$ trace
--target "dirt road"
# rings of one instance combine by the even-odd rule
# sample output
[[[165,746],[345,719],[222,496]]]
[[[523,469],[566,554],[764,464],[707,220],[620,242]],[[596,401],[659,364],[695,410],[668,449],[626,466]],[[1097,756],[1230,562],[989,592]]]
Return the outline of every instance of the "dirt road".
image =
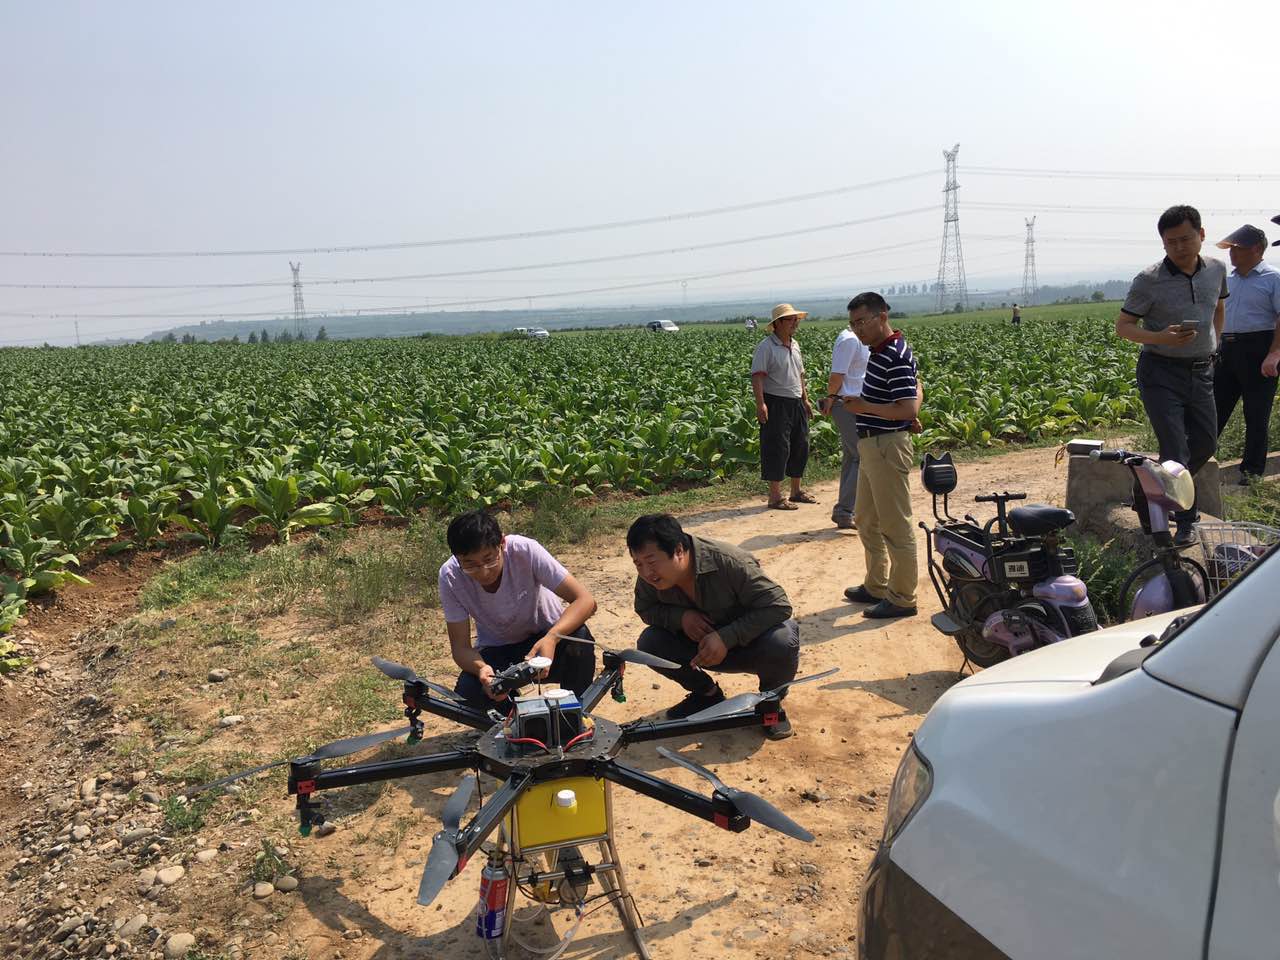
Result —
[[[844,587],[861,582],[864,557],[856,531],[838,531],[828,519],[836,488],[828,482],[811,488],[821,503],[791,512],[767,511],[761,498],[682,518],[688,530],[750,549],[789,593],[801,625],[801,674],[839,667],[837,676],[797,688],[787,703],[797,736],[772,744],[753,728],[667,743],[734,784],[769,799],[816,835],[814,844],[802,844],[753,824],[744,834],[729,833],[623,789],[613,791],[620,853],[653,956],[681,960],[712,956],[733,959],[798,955],[853,956],[860,883],[880,832],[890,780],[910,736],[934,701],[956,680],[962,656],[928,621],[938,605],[925,573],[923,537],[920,541],[919,617],[891,624],[869,621],[841,597]],[[178,854],[187,875],[160,897],[135,890],[140,864],[113,853],[55,854],[50,866],[18,863],[23,850],[43,850],[72,831],[71,818],[80,779],[94,771],[54,768],[37,747],[32,712],[41,702],[32,691],[10,686],[0,699],[13,736],[3,739],[5,823],[28,818],[24,836],[0,849],[12,899],[0,919],[66,926],[80,911],[114,921],[146,914],[141,955],[158,957],[172,931],[193,931],[206,958],[258,958],[384,960],[486,958],[485,946],[473,933],[479,857],[426,909],[415,904],[418,877],[456,774],[396,782],[370,798],[349,796],[334,834],[287,843],[301,883],[294,893],[256,902],[246,891],[244,866],[263,835],[260,818],[284,825],[292,804],[272,789],[236,825],[203,831],[190,852]],[[632,646],[641,627],[632,610],[633,568],[621,541],[610,539],[560,554],[567,566],[594,590],[601,607],[591,626],[602,643]],[[1061,502],[1066,477],[1050,450],[1029,450],[960,465],[959,504],[990,490],[1027,490],[1030,501]],[[602,702],[600,713],[618,720],[657,715],[682,695],[677,686],[635,666],[627,674],[628,703]],[[586,916],[566,958],[627,957],[632,945],[608,907]],[[112,938],[90,926],[57,944],[24,941],[19,956],[101,955]],[[708,794],[708,786],[643,743],[626,752],[625,762]],[[520,938],[542,948],[553,946],[573,919],[561,911],[551,921],[518,922]],[[113,622],[129,615],[128,584],[107,595],[103,611],[83,609],[86,622]],[[456,728],[431,718],[422,752],[459,740]],[[75,710],[51,717],[72,739],[81,735]],[[81,696],[75,672],[44,696]],[[755,687],[752,679],[729,674],[721,682],[729,695]],[[74,624],[63,625],[63,664],[75,661]],[[929,517],[928,499],[913,477],[917,520]],[[193,849],[225,841],[215,861],[198,861]],[[38,793],[49,806],[23,808]],[[47,895],[51,909],[28,906]],[[19,787],[25,779],[41,780],[34,789]]]
[[[669,744],[715,770],[725,781],[765,796],[814,833],[817,840],[808,846],[754,825],[743,834],[730,834],[622,789],[614,790],[620,852],[655,958],[758,958],[794,955],[855,955],[855,912],[861,881],[881,830],[889,783],[909,737],[937,697],[956,681],[961,657],[954,643],[932,630],[927,617],[939,607],[925,576],[924,539],[920,538],[920,616],[888,625],[867,620],[841,596],[844,587],[861,582],[862,548],[855,532],[837,530],[828,519],[836,488],[831,482],[812,488],[821,503],[792,512],[766,511],[762,499],[683,518],[687,530],[749,548],[788,592],[801,622],[801,674],[839,667],[839,675],[795,690],[787,704],[797,736],[771,744],[756,730],[731,731]],[[336,891],[325,880],[304,884],[312,918],[293,915],[293,939],[311,940],[322,957],[343,923],[361,927],[368,939],[346,944],[345,955],[384,959],[485,957],[470,918],[480,866],[473,862],[429,910],[413,903],[418,876],[431,837],[417,830],[394,854],[369,867],[374,883],[345,880]],[[606,645],[631,645],[641,627],[630,606],[635,572],[621,544],[605,544],[562,556],[568,567],[589,583],[601,604],[592,628]],[[989,490],[1026,489],[1031,501],[1061,502],[1066,467],[1055,471],[1052,450],[1032,450],[960,465],[960,501]],[[679,688],[650,672],[633,668],[628,675],[628,704],[605,702],[600,712],[617,720],[656,714],[681,696]],[[623,957],[631,949],[611,908],[588,917],[566,957]],[[705,793],[705,784],[642,744],[626,752],[627,762]],[[403,806],[437,813],[448,790],[421,791],[405,790]],[[516,925],[529,942],[548,947],[557,941],[544,927]],[[730,675],[721,679],[728,695],[755,688],[752,678]],[[913,480],[917,518],[929,517],[928,498]],[[558,935],[569,925],[563,912],[553,922]]]

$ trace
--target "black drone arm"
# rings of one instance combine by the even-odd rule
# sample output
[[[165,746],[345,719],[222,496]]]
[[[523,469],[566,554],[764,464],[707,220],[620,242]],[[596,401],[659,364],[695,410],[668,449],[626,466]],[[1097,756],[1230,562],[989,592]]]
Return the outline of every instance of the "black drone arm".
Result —
[[[604,655],[605,668],[583,693],[580,700],[584,712],[591,712],[608,691],[620,683],[623,669],[622,661],[607,651]],[[610,663],[611,658],[614,662]]]
[[[514,806],[521,793],[534,782],[530,773],[515,770],[508,778],[503,785],[486,800],[470,823],[458,835],[456,846],[459,858],[456,872],[461,872],[470,858]]]
[[[318,791],[347,786],[476,767],[481,764],[481,756],[473,748],[446,752],[424,756],[352,765],[322,771],[314,764],[291,763],[288,784],[289,795],[306,796]]]
[[[431,696],[424,685],[406,683],[403,700],[409,710],[425,711],[460,724],[482,731],[488,731],[495,722],[486,713],[464,703],[453,701],[437,696]]]
[[[777,714],[780,709],[780,702],[775,698],[770,698],[745,711],[700,720],[692,719],[665,721],[635,721],[621,726],[621,741],[624,745],[737,728],[762,725],[769,714]]]
[[[751,820],[739,811],[729,799],[715,792],[710,799],[667,781],[653,776],[615,760],[600,761],[596,768],[596,775],[730,831],[740,833],[749,827]]]

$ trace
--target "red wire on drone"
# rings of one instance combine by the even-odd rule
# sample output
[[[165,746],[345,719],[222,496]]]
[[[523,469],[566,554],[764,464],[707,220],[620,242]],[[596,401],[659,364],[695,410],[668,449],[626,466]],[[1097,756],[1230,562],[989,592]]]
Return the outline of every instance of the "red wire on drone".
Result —
[[[567,750],[571,748],[580,741],[593,736],[594,732],[594,728],[591,728],[574,737],[565,745],[564,749]]]
[[[548,749],[544,742],[534,738],[510,738],[506,741],[509,743],[524,743],[536,745],[544,751]]]

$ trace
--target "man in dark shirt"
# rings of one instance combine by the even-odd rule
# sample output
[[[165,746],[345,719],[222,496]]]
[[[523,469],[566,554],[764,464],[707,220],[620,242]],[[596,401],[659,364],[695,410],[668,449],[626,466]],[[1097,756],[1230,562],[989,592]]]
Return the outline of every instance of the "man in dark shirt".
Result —
[[[627,533],[627,545],[638,574],[635,586],[635,611],[648,626],[639,637],[637,648],[683,665],[677,670],[658,670],[690,693],[665,713],[669,719],[682,719],[725,700],[724,692],[706,670],[757,675],[760,690],[771,690],[795,678],[798,666],[800,632],[784,589],[764,574],[754,556],[730,544],[685,533],[675,517],[658,513],[637,518]],[[791,736],[791,726],[784,713],[777,724],[764,730],[771,740]]]
[[[855,508],[855,521],[864,549],[867,569],[863,585],[846,589],[845,595],[851,602],[871,604],[863,613],[865,617],[881,619],[915,616],[918,571],[910,492],[910,472],[915,462],[911,428],[921,406],[922,394],[913,353],[901,333],[889,325],[889,305],[879,293],[865,292],[853,298],[847,306],[855,334],[871,349],[861,397],[844,399],[845,408],[857,415],[859,457],[861,464]]]
[[[1222,336],[1228,292],[1226,267],[1221,261],[1199,255],[1205,235],[1197,209],[1183,204],[1169,208],[1159,218],[1157,227],[1167,256],[1135,276],[1115,325],[1116,335],[1142,345],[1137,364],[1137,388],[1158,442],[1160,459],[1176,461],[1195,474],[1216,452],[1218,427],[1213,380],[1213,357]],[[1193,541],[1193,525],[1199,514],[1194,507],[1176,514],[1175,543],[1186,544]]]

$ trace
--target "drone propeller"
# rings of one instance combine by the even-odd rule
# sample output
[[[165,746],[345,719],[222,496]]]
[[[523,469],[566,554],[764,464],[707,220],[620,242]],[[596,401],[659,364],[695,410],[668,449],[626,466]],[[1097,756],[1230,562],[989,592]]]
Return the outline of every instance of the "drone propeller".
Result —
[[[439,684],[419,677],[408,667],[374,655],[372,662],[377,669],[389,677],[410,684],[421,684],[442,698],[460,703],[465,701],[454,692]]]
[[[760,702],[780,695],[792,686],[825,678],[838,672],[840,668],[836,667],[815,675],[799,678],[780,685],[772,690],[739,694],[720,703],[688,716],[689,721],[702,721],[753,709]]]
[[[413,727],[403,727],[394,730],[384,731],[336,741],[321,746],[307,756],[274,761],[224,777],[209,783],[187,789],[184,793],[188,797],[235,782],[266,770],[289,763],[307,764],[345,756],[358,752],[383,741],[394,739],[411,732]]]
[[[814,838],[810,832],[793,821],[772,804],[755,794],[727,786],[709,769],[665,747],[657,747],[657,753],[706,779],[742,813],[762,825],[804,842],[812,842]]]
[[[622,661],[656,668],[669,669],[680,669],[680,665],[671,661],[646,652],[633,648],[618,650],[607,648],[595,641],[569,635],[555,634],[558,639],[571,641],[594,646],[605,652],[618,656]]]
[[[441,816],[442,828],[434,837],[431,849],[425,865],[419,887],[417,900],[420,905],[426,906],[432,902],[457,869],[459,858],[456,846],[461,818],[469,803],[476,784],[476,776],[468,774],[462,781],[446,803]]]

